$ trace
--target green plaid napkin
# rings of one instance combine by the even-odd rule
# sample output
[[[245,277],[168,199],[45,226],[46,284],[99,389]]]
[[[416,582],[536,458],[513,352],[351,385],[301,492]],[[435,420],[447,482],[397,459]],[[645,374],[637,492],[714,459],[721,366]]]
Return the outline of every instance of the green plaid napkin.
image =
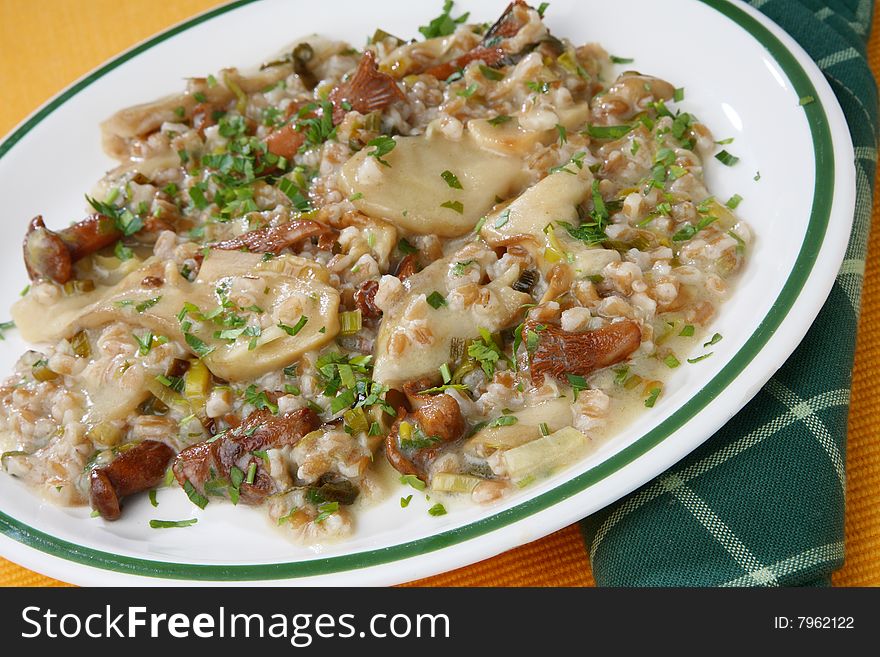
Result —
[[[828,300],[801,346],[762,390],[735,418],[690,456],[625,499],[582,521],[597,585],[622,586],[754,586],[827,585],[844,558],[845,451],[851,376],[876,162],[877,89],[866,59],[866,43],[871,27],[874,0],[750,0],[752,4],[796,38],[823,70],[845,112],[855,146],[858,194],[854,227],[844,263]]]

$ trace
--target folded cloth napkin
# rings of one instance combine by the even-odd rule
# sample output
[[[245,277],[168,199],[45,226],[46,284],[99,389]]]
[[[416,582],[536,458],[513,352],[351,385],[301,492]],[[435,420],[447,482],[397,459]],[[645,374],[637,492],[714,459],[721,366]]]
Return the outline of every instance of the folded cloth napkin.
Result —
[[[855,148],[858,191],[854,225],[845,259],[828,300],[801,345],[761,391],[739,414],[690,456],[625,499],[582,521],[596,584],[618,586],[761,586],[828,585],[831,573],[844,563],[845,452],[850,385],[877,154],[877,89],[865,56],[874,0],[751,0],[751,4],[789,32],[807,51],[827,77],[845,112]]]

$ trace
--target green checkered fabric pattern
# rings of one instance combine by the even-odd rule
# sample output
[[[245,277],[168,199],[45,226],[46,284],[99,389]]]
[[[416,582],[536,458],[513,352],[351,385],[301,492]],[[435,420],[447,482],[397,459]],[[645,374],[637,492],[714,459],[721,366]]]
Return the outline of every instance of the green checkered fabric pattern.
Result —
[[[855,146],[858,196],[854,226],[845,260],[829,298],[801,346],[755,398],[708,442],[673,468],[624,499],[582,521],[595,578],[599,586],[784,586],[829,584],[831,573],[842,565],[844,557],[845,452],[850,383],[871,210],[877,139],[877,90],[865,56],[874,0],[753,0],[749,3],[779,24],[801,44],[823,71],[845,111]]]

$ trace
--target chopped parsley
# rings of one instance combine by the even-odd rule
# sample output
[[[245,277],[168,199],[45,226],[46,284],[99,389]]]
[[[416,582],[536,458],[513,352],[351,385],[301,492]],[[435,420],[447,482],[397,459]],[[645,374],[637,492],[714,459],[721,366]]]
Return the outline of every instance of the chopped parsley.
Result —
[[[467,267],[474,263],[474,260],[469,260],[467,261],[460,261],[455,263],[452,268],[452,272],[454,276],[458,277],[463,276]]]
[[[454,211],[462,215],[464,209],[463,204],[459,201],[450,201],[443,202],[440,207],[446,208]]]
[[[208,498],[201,494],[193,485],[189,480],[186,480],[184,484],[184,490],[191,502],[203,510],[209,502]]]
[[[446,182],[449,187],[457,189],[463,189],[461,184],[455,174],[448,170],[444,170],[440,175],[442,179]]]
[[[417,490],[422,491],[426,489],[426,484],[421,479],[414,475],[409,474],[407,475],[402,475],[399,479],[401,484],[408,485]]]
[[[545,81],[527,81],[525,84],[528,89],[534,93],[547,94],[551,87],[549,82]]]
[[[289,326],[279,322],[278,326],[283,330],[290,336],[296,336],[306,324],[308,322],[308,318],[304,315],[302,315],[294,326]]]
[[[374,150],[366,152],[368,156],[373,157],[381,164],[388,167],[392,166],[387,161],[381,158],[389,153],[396,147],[396,143],[394,139],[390,137],[382,135],[368,142],[366,147],[372,147]]]
[[[508,115],[498,115],[493,118],[488,120],[488,123],[493,126],[498,126],[508,122],[513,118]]]
[[[400,504],[401,508],[407,508],[412,499],[413,495],[411,494],[403,498],[402,496],[400,499]]]
[[[576,228],[566,222],[557,222],[573,237],[589,245],[600,243],[608,239],[605,230],[609,221],[609,214],[608,209],[599,191],[599,180],[593,179],[592,190],[593,209],[590,213],[590,221],[585,221]]]
[[[555,128],[557,132],[560,145],[564,144],[568,141],[566,128],[560,124],[556,124]]]
[[[438,309],[442,306],[448,305],[446,300],[438,291],[433,291],[426,299],[427,303],[434,309]]]
[[[212,353],[215,349],[215,347],[209,345],[196,336],[188,332],[184,332],[184,337],[187,344],[200,359]]]
[[[318,506],[319,513],[314,520],[315,523],[321,523],[339,510],[339,504],[338,500],[333,502],[326,502]]]
[[[691,224],[687,224],[673,235],[673,241],[685,241],[689,240],[702,230],[717,221],[717,217],[710,216],[706,216],[701,218],[696,225]]]
[[[268,410],[274,414],[278,414],[278,407],[276,403],[271,402],[265,390],[258,390],[256,385],[252,384],[246,389],[244,397],[245,402],[253,406],[259,410]]]
[[[511,415],[503,415],[489,422],[486,426],[486,428],[490,428],[506,426],[512,426],[518,422],[518,417]]]
[[[165,528],[174,528],[187,527],[195,524],[199,521],[195,518],[177,521],[161,520],[153,519],[149,521],[149,526],[154,529]]]
[[[468,347],[467,352],[469,356],[477,361],[488,379],[492,379],[495,372],[495,365],[501,357],[501,349],[486,329],[480,328],[482,338],[478,341],[473,341]]]
[[[617,139],[621,138],[633,130],[635,126],[631,125],[604,126],[588,125],[586,131],[589,136],[598,139]]]
[[[503,80],[505,76],[503,72],[497,70],[485,65],[481,64],[479,68],[481,72],[486,79],[494,81],[498,81]]]
[[[708,358],[712,355],[713,355],[713,351],[708,353],[692,359],[688,359],[687,362],[693,364],[697,363]]]
[[[615,64],[628,64],[634,62],[634,58],[628,58],[611,55],[610,58],[611,62]]]
[[[456,95],[460,97],[469,98],[475,93],[478,87],[477,83],[473,83],[469,85],[469,86],[462,90],[457,91]]]
[[[136,334],[132,334],[138,345],[138,354],[141,356],[145,356],[149,354],[151,350],[154,338],[153,333],[149,331],[142,337],[140,337]]]
[[[138,313],[142,313],[156,305],[162,298],[161,294],[160,296],[154,298],[148,299],[142,302],[135,305],[135,309]]]
[[[661,393],[662,387],[658,386],[651,389],[648,398],[644,402],[645,407],[650,408],[654,407],[657,400]]]
[[[437,503],[428,510],[429,515],[437,517],[438,516],[442,516],[447,514],[447,511],[443,505],[439,503]]]
[[[428,25],[419,27],[418,30],[426,39],[431,39],[450,35],[454,32],[457,26],[465,22],[469,15],[469,11],[456,18],[451,18],[451,12],[454,5],[454,0],[445,0],[442,12],[439,16],[430,21]]]
[[[715,158],[725,165],[731,167],[739,162],[740,158],[734,156],[727,151],[723,150],[716,154]]]
[[[117,241],[114,247],[114,255],[121,261],[126,261],[134,257],[134,253],[132,249],[124,245],[125,244],[121,241]]]
[[[415,247],[404,238],[401,238],[397,244],[397,248],[402,254],[407,255],[414,254],[418,252],[417,248]]]
[[[744,198],[738,194],[734,194],[725,204],[728,208],[732,210],[737,208]]]
[[[720,333],[715,333],[709,341],[703,344],[703,347],[707,347],[716,344],[724,338]]]

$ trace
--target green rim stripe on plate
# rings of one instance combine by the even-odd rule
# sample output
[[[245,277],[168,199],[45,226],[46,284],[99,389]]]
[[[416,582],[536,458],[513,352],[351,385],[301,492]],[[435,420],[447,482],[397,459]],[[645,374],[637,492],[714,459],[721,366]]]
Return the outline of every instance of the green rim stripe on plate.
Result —
[[[180,579],[226,581],[261,580],[311,576],[369,567],[420,555],[472,539],[526,518],[584,490],[643,455],[681,427],[721,393],[757,355],[787,315],[807,280],[821,247],[830,218],[835,180],[833,145],[827,117],[812,82],[795,57],[764,25],[728,0],[698,0],[731,19],[763,45],[787,75],[797,97],[812,96],[818,101],[803,107],[809,124],[814,146],[816,179],[810,218],[801,248],[790,275],[770,311],[741,349],[708,384],[663,422],[627,447],[595,467],[541,495],[509,509],[456,529],[394,546],[339,556],[287,563],[240,565],[214,565],[165,562],[118,555],[74,544],[42,532],[0,512],[0,532],[21,543],[54,556],[93,567],[134,575]],[[189,20],[135,47],[76,83],[42,108],[0,145],[1,158],[32,129],[56,109],[93,82],[137,55],[170,38],[212,18],[256,1],[238,0]]]

